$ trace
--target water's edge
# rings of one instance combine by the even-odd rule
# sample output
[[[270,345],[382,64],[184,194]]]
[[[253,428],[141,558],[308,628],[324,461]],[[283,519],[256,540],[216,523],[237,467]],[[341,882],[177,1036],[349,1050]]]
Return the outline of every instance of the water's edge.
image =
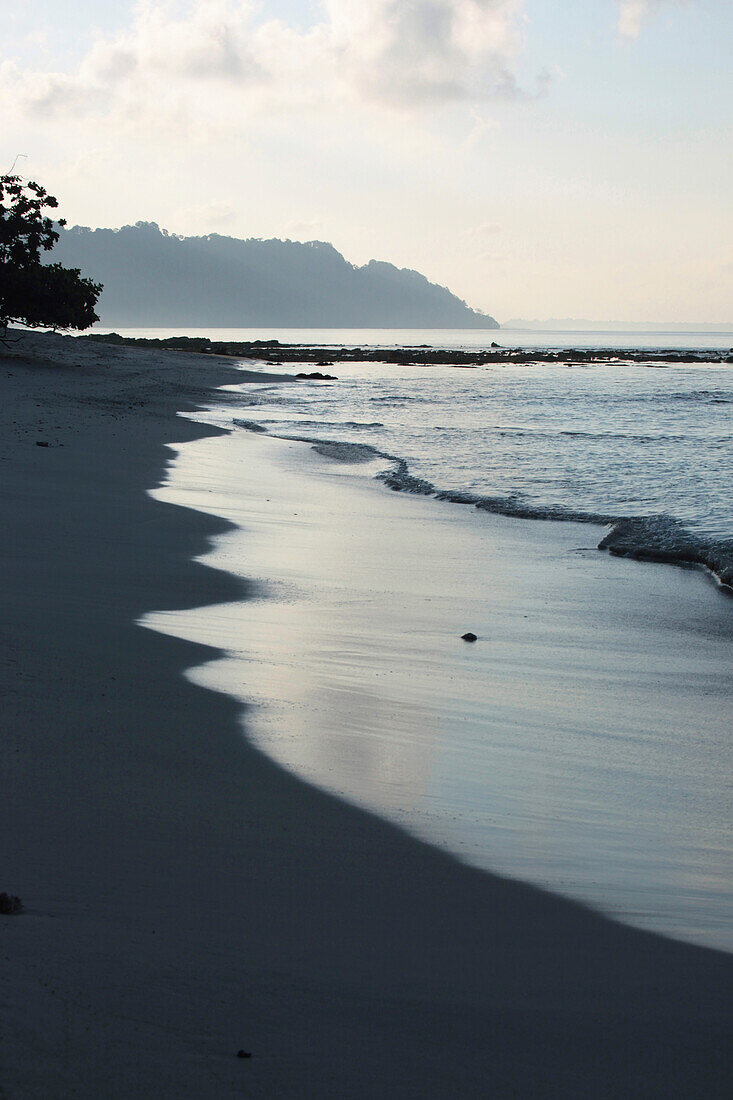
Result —
[[[610,531],[600,540],[597,548],[619,557],[674,565],[684,568],[698,567],[707,571],[725,594],[733,595],[733,545],[711,542],[688,531],[678,519],[669,515],[629,516],[589,512],[559,507],[543,507],[530,505],[512,496],[495,496],[459,490],[441,490],[428,480],[413,476],[405,459],[367,444],[325,440],[310,436],[278,435],[259,422],[237,418],[232,423],[244,430],[311,444],[316,452],[335,461],[354,463],[383,459],[391,465],[374,476],[392,490],[427,496],[451,503],[473,506],[480,510],[515,518],[565,521],[611,527]]]
[[[328,460],[334,461],[340,463],[357,464],[360,462],[371,462],[375,456],[375,448],[357,444],[341,444],[330,442],[317,441],[310,437],[296,440],[291,437],[280,437],[273,434],[269,437],[274,440],[281,440],[286,444],[301,443],[310,446],[315,452]],[[189,671],[194,674],[193,676],[194,682],[199,682],[199,672],[202,676],[200,682],[206,684],[206,686],[213,686],[218,690],[224,690],[228,693],[232,693],[237,697],[237,684],[242,684],[246,679],[249,684],[246,697],[249,701],[250,698],[257,699],[260,697],[262,685],[260,685],[260,689],[255,689],[253,685],[257,683],[256,679],[251,683],[243,676],[243,669],[232,679],[233,691],[223,686],[226,682],[228,676],[224,672],[223,679],[219,678],[217,683],[217,674],[215,673],[213,679],[208,679],[208,674],[204,668],[197,670],[193,669]],[[592,900],[583,895],[580,895],[582,902],[600,912],[603,912],[612,917],[612,919],[619,920],[623,923],[628,923],[618,911],[610,910],[601,903],[596,900]],[[313,783],[318,787],[331,791],[344,799],[351,804],[362,805],[358,800],[355,803],[346,791],[342,791],[338,788],[330,788],[327,783],[324,788],[322,782],[306,774],[303,776],[308,783]],[[428,492],[419,491],[415,494],[426,498],[431,497],[434,502],[443,502],[448,503],[452,502],[448,496],[441,496],[437,493],[432,491],[432,487]],[[234,636],[232,642],[234,648],[231,652],[229,646],[224,642],[222,646],[222,651],[230,651],[232,657],[236,660],[237,647],[240,645],[239,638],[241,636],[241,632]],[[363,482],[365,488],[369,483],[373,483],[375,479],[372,470],[358,471],[359,477]],[[255,737],[255,742],[260,748],[264,748],[266,754],[282,764],[283,762],[275,751],[273,755],[266,746],[266,742],[261,742],[258,737]],[[555,886],[542,882],[543,887],[553,892],[557,892],[564,896],[579,896],[560,890],[559,892]],[[538,541],[544,545],[545,539],[545,534],[541,532],[539,534],[535,534],[531,537],[536,544]],[[559,517],[541,516],[537,516],[534,518],[543,518],[551,524],[558,521]],[[528,877],[520,873],[518,877],[520,881],[539,881],[530,876]],[[418,831],[413,831],[411,827],[407,826],[400,822],[401,827],[407,827],[408,831],[413,835],[422,836]],[[254,576],[269,577],[270,573],[254,571]],[[386,456],[391,462],[393,466],[400,461],[391,456]],[[235,527],[239,527],[243,532],[248,528],[235,521]],[[377,814],[391,820],[388,814],[384,815],[381,810],[376,810]],[[436,515],[440,510],[435,511],[435,503],[428,507],[428,511],[433,510]],[[434,839],[430,837],[423,836],[422,839],[428,839],[429,843],[437,843]],[[526,518],[518,515],[518,517],[508,517],[508,520]],[[204,497],[203,499],[205,512],[209,510]],[[255,622],[259,622],[257,616],[262,613],[255,611]],[[368,804],[367,808],[372,812],[375,812],[374,807]],[[218,510],[215,505],[215,514],[225,515]],[[449,849],[456,856],[457,853],[460,859],[461,855],[449,847]],[[376,484],[373,489],[379,494],[379,488]],[[291,770],[289,763],[285,762],[286,769]],[[251,570],[248,566],[246,575],[250,575]],[[663,934],[670,935],[669,931],[665,929]],[[266,532],[269,545],[269,537],[271,532]],[[259,433],[255,428],[255,434],[270,434],[268,433]],[[328,470],[328,462],[324,465],[324,469]],[[384,484],[384,478],[376,478]],[[251,690],[255,690],[255,694],[250,697]],[[255,481],[254,486],[256,495],[257,484]],[[296,767],[295,774],[301,774]],[[261,595],[267,595],[266,591],[263,590]],[[422,511],[422,506],[418,504],[418,509]],[[479,524],[478,529],[483,528],[483,524]],[[639,927],[633,919],[631,923]],[[500,869],[499,873],[507,873],[506,869],[502,872]],[[300,502],[301,498],[299,495],[296,499]],[[469,516],[465,515],[465,520],[469,520]],[[594,533],[594,542],[598,535]],[[565,539],[574,537],[565,535]],[[277,611],[275,614],[275,620],[277,623]],[[522,525],[518,525],[516,529],[519,530]],[[646,927],[656,927],[653,925],[646,925]],[[248,664],[248,669],[251,670],[252,666]],[[642,577],[642,589],[644,586],[644,582]],[[265,694],[269,690],[265,687]],[[299,741],[299,737],[296,737],[295,741]],[[242,549],[246,548],[245,542]],[[269,604],[269,599],[264,601]],[[264,694],[261,698],[265,701]],[[282,698],[287,700],[287,695]],[[269,491],[268,496],[273,495]],[[296,510],[300,510],[296,504]],[[587,550],[592,549],[588,545]],[[252,610],[248,614],[252,616]],[[262,562],[259,568],[262,569]],[[225,563],[224,568],[228,568]],[[459,526],[463,524],[462,520]],[[277,577],[276,573],[272,575]],[[162,627],[166,633],[165,627]],[[219,564],[217,567],[222,568]],[[442,847],[439,843],[437,846]],[[642,575],[640,570],[640,578]],[[469,860],[469,864],[473,861]],[[332,471],[332,476],[335,471]],[[348,480],[351,480],[350,475]],[[561,517],[564,519],[568,517]]]

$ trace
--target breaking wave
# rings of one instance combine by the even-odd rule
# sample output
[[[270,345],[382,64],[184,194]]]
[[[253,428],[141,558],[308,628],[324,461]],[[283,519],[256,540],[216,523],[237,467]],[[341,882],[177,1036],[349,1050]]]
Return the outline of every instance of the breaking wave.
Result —
[[[407,492],[420,495],[436,495],[436,488],[432,483],[424,479],[412,475],[405,460],[391,456],[394,463],[393,469],[381,472],[377,475],[377,479],[382,481],[393,491]]]
[[[311,441],[314,452],[342,463],[364,463],[373,461],[377,458],[383,457],[375,448],[369,445],[349,442],[316,442]]]
[[[343,429],[356,430],[372,430],[381,429],[384,425],[380,422],[352,421],[343,421],[311,420],[305,419],[285,421],[281,419],[276,420],[263,420],[262,424],[276,425],[281,428],[285,427],[288,431],[297,428]]]
[[[733,589],[733,540],[715,543],[692,533],[676,518],[665,515],[619,519],[610,531],[599,544],[599,549],[606,550],[615,555],[643,560],[662,562],[685,566],[695,565],[707,568],[724,587]]]
[[[393,491],[425,496],[450,503],[472,506],[481,511],[525,519],[572,522],[611,527],[610,531],[598,542],[598,549],[620,557],[707,569],[722,586],[733,591],[733,540],[715,541],[699,536],[688,530],[680,520],[670,515],[629,516],[573,509],[561,505],[539,504],[525,500],[520,494],[490,495],[457,489],[441,489],[428,480],[412,474],[405,459],[368,444],[329,440],[288,434],[276,437],[310,444],[318,454],[338,462],[357,465],[382,459],[389,465],[374,476]],[[236,419],[233,424],[249,431],[265,433],[268,429],[258,422]]]
[[[256,421],[241,419],[234,419],[233,424],[242,429],[255,433],[265,433],[269,430],[264,425]]]

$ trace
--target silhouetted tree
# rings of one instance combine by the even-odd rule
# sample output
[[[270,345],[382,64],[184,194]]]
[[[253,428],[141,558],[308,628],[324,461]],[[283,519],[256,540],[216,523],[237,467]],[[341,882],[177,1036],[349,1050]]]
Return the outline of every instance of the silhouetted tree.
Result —
[[[85,329],[99,319],[94,308],[103,286],[83,277],[79,269],[65,268],[60,264],[42,264],[41,253],[52,249],[59,237],[52,220],[44,211],[58,208],[58,201],[40,185],[32,181],[25,182],[18,175],[2,175],[0,179],[0,335],[4,334],[9,323],[18,323],[31,327],[46,327],[56,329]],[[65,220],[60,219],[58,225],[65,226]]]

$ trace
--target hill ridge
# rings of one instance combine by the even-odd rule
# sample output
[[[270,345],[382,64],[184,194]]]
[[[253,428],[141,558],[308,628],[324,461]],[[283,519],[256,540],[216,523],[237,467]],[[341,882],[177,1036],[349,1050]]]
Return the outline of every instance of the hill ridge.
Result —
[[[331,243],[323,241],[300,242],[275,238],[237,238],[216,233],[199,236],[174,235],[150,221],[113,229],[78,226],[62,230],[52,258],[80,270],[105,286],[98,308],[101,324],[128,327],[212,326],[223,327],[475,328],[498,329],[496,319],[471,308],[447,288],[431,282],[419,272],[376,259],[360,266],[350,263]]]

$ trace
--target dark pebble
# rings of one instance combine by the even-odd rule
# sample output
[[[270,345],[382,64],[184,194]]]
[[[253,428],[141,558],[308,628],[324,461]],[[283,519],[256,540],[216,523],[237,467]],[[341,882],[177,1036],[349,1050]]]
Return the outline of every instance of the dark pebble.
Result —
[[[237,1058],[243,1059],[252,1057],[251,1052],[247,1052],[241,1049],[237,1053]]]
[[[22,911],[22,903],[19,897],[3,892],[0,895],[0,914],[10,915],[18,913]]]
[[[461,636],[463,641],[470,642],[475,642],[478,636],[471,632],[468,632]]]
[[[46,448],[49,447],[49,443],[44,441],[36,441],[37,446]]]

